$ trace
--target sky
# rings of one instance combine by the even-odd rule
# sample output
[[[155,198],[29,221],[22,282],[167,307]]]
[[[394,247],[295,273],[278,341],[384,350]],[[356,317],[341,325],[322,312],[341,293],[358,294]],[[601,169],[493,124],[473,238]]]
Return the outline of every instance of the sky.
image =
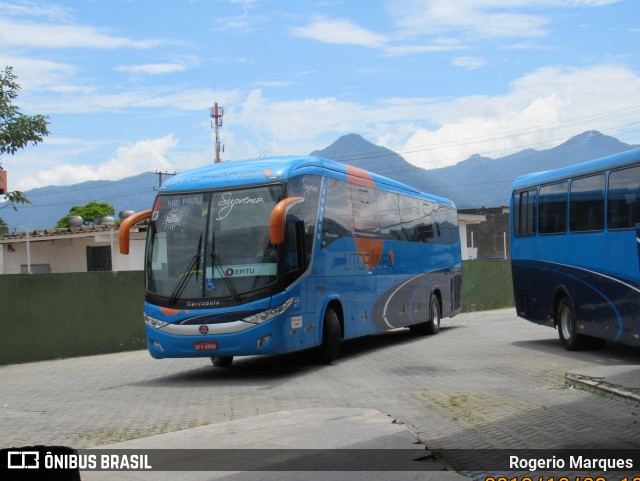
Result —
[[[0,67],[12,66],[22,88],[15,102],[24,114],[48,114],[50,134],[43,143],[0,158],[9,176],[9,190],[23,190],[50,185],[65,185],[91,180],[118,179],[148,171],[182,171],[214,162],[214,137],[209,110],[216,100],[225,110],[220,132],[224,161],[279,155],[305,155],[328,146],[341,136],[352,132],[403,155],[410,163],[429,169],[455,164],[474,154],[495,158],[528,148],[547,149],[587,130],[597,130],[631,144],[640,144],[640,3],[636,0],[161,0],[1,0],[0,5]]]

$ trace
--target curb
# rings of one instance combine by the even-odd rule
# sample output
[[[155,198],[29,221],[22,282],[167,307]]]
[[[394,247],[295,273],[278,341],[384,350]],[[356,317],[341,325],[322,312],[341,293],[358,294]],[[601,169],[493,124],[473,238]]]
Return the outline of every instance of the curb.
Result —
[[[606,382],[602,379],[568,372],[565,375],[565,383],[573,387],[615,399],[640,408],[640,392],[631,391],[624,387]]]

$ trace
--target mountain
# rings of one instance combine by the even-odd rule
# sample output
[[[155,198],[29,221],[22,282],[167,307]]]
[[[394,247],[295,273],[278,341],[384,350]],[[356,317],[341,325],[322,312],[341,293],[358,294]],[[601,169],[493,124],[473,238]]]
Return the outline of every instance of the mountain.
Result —
[[[447,184],[440,181],[431,176],[431,172],[411,164],[398,154],[387,148],[375,145],[357,134],[352,133],[340,137],[332,144],[324,149],[315,151],[310,154],[338,161],[376,173],[424,190],[445,189]]]
[[[324,149],[311,153],[372,171],[431,193],[452,199],[459,208],[495,207],[508,204],[510,185],[517,176],[528,173],[553,169],[640,147],[640,145],[630,145],[596,131],[589,131],[572,138],[558,146],[547,150],[528,149],[512,155],[495,159],[474,155],[452,166],[427,170],[415,166],[393,151],[373,144],[357,134],[344,135]],[[6,203],[0,205],[0,217],[8,224],[10,231],[39,230],[52,228],[74,205],[84,205],[90,201],[107,202],[113,205],[117,213],[123,210],[139,211],[151,208],[159,183],[158,173],[149,172],[115,181],[93,181],[65,186],[51,186],[29,190],[24,194],[33,204],[19,206],[16,212]]]
[[[120,211],[125,210],[141,211],[152,207],[158,185],[158,173],[149,172],[115,181],[90,181],[82,183],[64,186],[51,186],[33,189],[23,192],[31,204],[19,205],[16,212],[6,203],[0,205],[0,216],[9,227],[10,232],[18,231],[50,229],[55,226],[58,220],[68,213],[70,208],[77,205],[84,205],[91,201],[106,202],[114,206],[116,217]]]
[[[352,134],[342,137],[329,147],[313,154],[322,155],[352,165],[358,166],[413,186],[421,190],[452,199],[459,208],[495,207],[508,204],[510,185],[517,176],[533,172],[549,170],[575,164],[640,147],[640,145],[630,145],[596,131],[587,131],[568,140],[559,146],[546,150],[527,149],[515,154],[495,159],[474,155],[452,166],[436,169],[424,170],[410,164],[399,155],[385,148],[376,146],[359,136]]]
[[[441,195],[445,195],[453,199],[460,208],[507,205],[509,198],[509,188],[515,178],[526,173],[550,170],[587,161],[640,147],[636,145],[630,145],[596,131],[587,131],[568,140],[559,146],[541,151],[529,149],[507,156],[495,159],[473,156],[455,165],[429,171],[430,175],[438,181],[447,183],[447,192],[435,191]]]

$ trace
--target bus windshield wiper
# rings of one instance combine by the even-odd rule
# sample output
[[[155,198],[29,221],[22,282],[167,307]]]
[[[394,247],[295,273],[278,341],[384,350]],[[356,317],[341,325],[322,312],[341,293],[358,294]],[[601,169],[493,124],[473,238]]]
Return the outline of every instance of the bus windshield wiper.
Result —
[[[229,277],[224,273],[223,267],[219,258],[215,251],[216,250],[212,250],[211,255],[212,260],[214,264],[214,267],[217,271],[220,277],[223,278],[231,294],[236,302],[240,303],[241,299],[233,283]]]
[[[198,280],[198,272],[200,269],[201,256],[202,238],[202,233],[200,236],[196,253],[191,259],[187,267],[180,276],[180,280],[171,295],[169,301],[169,305],[173,305],[184,290],[189,280],[194,273],[196,274],[196,283]]]

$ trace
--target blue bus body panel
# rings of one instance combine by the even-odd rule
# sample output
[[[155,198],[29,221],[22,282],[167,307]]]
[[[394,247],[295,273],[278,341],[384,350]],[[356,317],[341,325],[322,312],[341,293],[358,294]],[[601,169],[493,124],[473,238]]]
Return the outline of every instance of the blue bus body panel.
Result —
[[[594,172],[598,172],[614,168],[620,168],[637,162],[640,158],[640,149],[633,149],[628,151],[566,167],[550,171],[538,172],[520,176],[513,182],[511,190],[520,190],[529,187],[553,182],[570,178],[574,178]]]
[[[578,333],[611,341],[640,346],[640,306],[638,301],[640,294],[640,284],[623,278],[610,276],[594,271],[563,264],[545,261],[523,260],[512,260],[512,268],[517,309],[519,316],[537,323],[554,326],[553,309],[556,296],[560,291],[571,299],[576,315]]]
[[[214,333],[186,335],[169,334],[163,330],[146,325],[147,343],[151,355],[156,358],[234,356],[277,354],[309,348],[318,344],[317,324],[314,313],[305,312],[304,307],[311,305],[307,300],[307,279],[295,284],[285,292],[266,300],[228,308],[188,310],[167,314],[153,304],[145,303],[145,312],[156,319],[173,324],[210,325],[218,322],[222,324],[235,321],[240,321],[246,316],[278,305],[288,298],[294,299],[291,306],[284,314],[265,322],[235,333]],[[195,343],[214,342],[219,346],[214,350],[195,350]],[[263,345],[258,346],[257,341],[269,336],[270,340]]]

